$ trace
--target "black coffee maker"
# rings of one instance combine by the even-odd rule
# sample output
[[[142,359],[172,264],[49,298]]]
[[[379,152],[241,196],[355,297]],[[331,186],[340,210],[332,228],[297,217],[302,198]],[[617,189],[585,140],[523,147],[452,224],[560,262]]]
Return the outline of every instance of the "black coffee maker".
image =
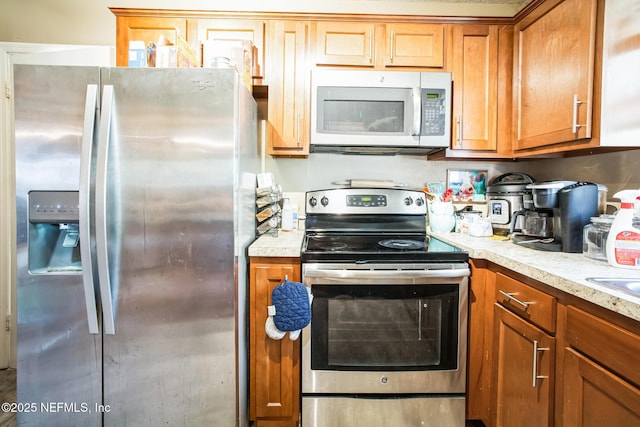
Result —
[[[574,253],[581,253],[583,249],[583,227],[590,222],[591,217],[598,215],[598,186],[594,183],[570,181],[547,181],[527,185],[532,191],[534,209],[542,211],[552,212],[553,232],[553,238],[543,239],[527,239],[525,235],[513,240],[516,244],[541,250]]]

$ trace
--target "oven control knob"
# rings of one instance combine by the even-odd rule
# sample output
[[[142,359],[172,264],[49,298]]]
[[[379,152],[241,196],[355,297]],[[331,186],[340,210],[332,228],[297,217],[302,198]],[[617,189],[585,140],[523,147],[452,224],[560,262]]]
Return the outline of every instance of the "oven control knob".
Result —
[[[406,197],[404,200],[404,204],[408,206],[412,205],[413,203],[413,199],[410,197]]]
[[[317,204],[317,200],[316,198],[312,196],[309,200],[309,205],[313,207],[315,207]]]
[[[380,383],[383,384],[387,384],[388,382],[389,381],[387,376],[382,376],[380,379]]]
[[[422,206],[424,204],[424,200],[420,197],[415,200],[415,204],[418,206]]]
[[[322,206],[326,207],[328,205],[329,201],[329,200],[325,195],[323,198],[322,196],[321,202]]]

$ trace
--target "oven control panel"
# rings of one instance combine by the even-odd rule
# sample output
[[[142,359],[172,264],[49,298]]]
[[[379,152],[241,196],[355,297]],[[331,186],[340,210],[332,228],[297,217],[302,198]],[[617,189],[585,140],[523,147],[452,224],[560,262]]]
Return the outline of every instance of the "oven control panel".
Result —
[[[310,214],[391,214],[414,215],[426,215],[427,206],[424,193],[418,190],[362,188],[347,188],[343,189],[332,189],[306,192],[306,204],[305,213]]]
[[[347,207],[382,207],[387,206],[387,198],[385,195],[369,194],[358,194],[356,195],[347,195],[346,202]]]

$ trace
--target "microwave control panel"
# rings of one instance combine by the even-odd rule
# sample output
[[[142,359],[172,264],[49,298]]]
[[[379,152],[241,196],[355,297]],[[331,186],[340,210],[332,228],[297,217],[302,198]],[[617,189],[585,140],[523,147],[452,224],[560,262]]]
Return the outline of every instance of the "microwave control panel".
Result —
[[[446,109],[445,89],[436,89],[422,88],[421,92],[422,104],[422,113],[421,136],[440,136],[445,135]]]

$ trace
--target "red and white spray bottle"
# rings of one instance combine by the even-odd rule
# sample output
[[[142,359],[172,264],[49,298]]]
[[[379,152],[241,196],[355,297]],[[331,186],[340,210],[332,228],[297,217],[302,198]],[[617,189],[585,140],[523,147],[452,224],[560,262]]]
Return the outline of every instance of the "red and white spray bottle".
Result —
[[[617,213],[613,222],[607,238],[606,249],[606,255],[609,264],[614,267],[640,269],[640,190],[623,190],[613,196],[621,200],[621,208]]]

